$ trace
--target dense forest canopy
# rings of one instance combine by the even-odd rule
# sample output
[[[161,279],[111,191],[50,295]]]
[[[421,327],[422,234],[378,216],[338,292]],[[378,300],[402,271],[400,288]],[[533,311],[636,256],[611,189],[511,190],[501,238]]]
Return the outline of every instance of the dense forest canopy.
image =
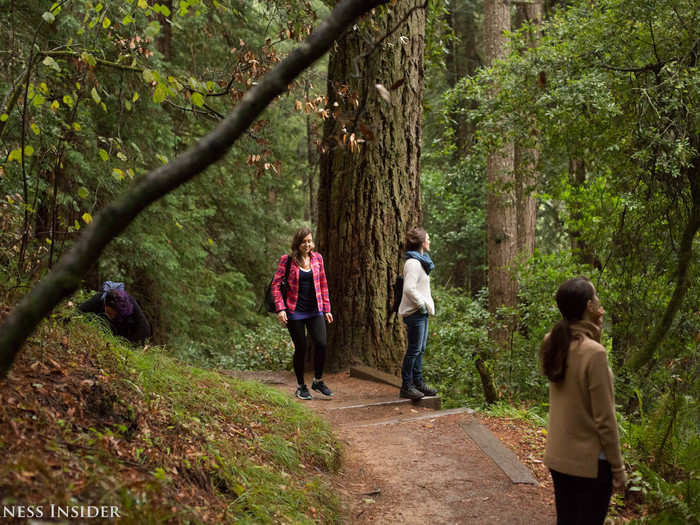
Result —
[[[400,259],[400,230],[422,221],[432,236],[438,311],[425,370],[453,405],[501,400],[542,410],[547,386],[538,369],[536,349],[558,315],[552,297],[558,284],[572,275],[589,275],[607,311],[604,340],[615,372],[620,416],[629,457],[644,478],[637,485],[669,521],[699,519],[698,344],[700,340],[700,272],[697,231],[700,227],[700,72],[700,12],[693,0],[580,0],[513,3],[496,24],[491,0],[443,0],[427,3],[397,0],[359,19],[329,55],[302,71],[214,166],[148,207],[113,241],[85,275],[77,302],[106,280],[123,281],[143,307],[154,328],[153,342],[196,364],[227,368],[288,367],[290,347],[280,329],[260,312],[263,289],[299,225],[319,226],[319,246],[332,272],[331,304],[338,305],[335,364],[360,360],[395,371],[402,337],[388,304]],[[212,131],[328,16],[337,3],[314,0],[245,1],[241,0],[65,0],[53,3],[0,0],[0,286],[11,305],[53,268],[100,212],[161,166],[166,166]],[[496,269],[492,251],[507,241],[512,247]],[[352,335],[361,326],[371,326],[367,341]],[[494,217],[510,221],[494,230]]]

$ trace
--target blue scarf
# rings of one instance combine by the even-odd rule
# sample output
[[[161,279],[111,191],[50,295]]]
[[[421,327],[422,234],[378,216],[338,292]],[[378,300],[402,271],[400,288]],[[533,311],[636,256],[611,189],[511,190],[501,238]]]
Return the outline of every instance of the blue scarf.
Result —
[[[431,271],[435,268],[435,266],[428,252],[424,252],[422,255],[420,252],[411,250],[406,252],[405,256],[405,260],[412,259],[418,260],[421,264],[425,272],[429,275]]]

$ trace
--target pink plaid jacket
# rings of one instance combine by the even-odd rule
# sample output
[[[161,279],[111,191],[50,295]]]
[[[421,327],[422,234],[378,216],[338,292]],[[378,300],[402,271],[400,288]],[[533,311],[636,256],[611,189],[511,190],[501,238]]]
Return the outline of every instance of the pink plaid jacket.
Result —
[[[280,286],[285,274],[286,264],[289,255],[285,254],[281,258],[272,282],[272,292],[277,312],[284,310],[291,312],[295,311],[298,298],[298,285],[300,268],[293,258],[291,263],[288,280],[288,291],[286,301],[286,306],[281,294]],[[311,251],[310,256],[310,263],[313,274],[314,284],[319,311],[325,313],[331,313],[331,308],[329,298],[328,288],[324,265],[322,256],[319,253]]]

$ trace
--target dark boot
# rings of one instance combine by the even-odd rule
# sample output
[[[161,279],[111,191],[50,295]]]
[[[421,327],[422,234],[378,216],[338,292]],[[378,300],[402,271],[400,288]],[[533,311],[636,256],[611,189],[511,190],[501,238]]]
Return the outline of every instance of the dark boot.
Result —
[[[414,400],[421,399],[425,395],[413,386],[411,385],[409,386],[405,386],[401,388],[400,393],[400,397],[409,399]]]
[[[420,381],[414,385],[416,389],[426,396],[433,396],[437,395],[437,390],[427,385],[424,381]]]

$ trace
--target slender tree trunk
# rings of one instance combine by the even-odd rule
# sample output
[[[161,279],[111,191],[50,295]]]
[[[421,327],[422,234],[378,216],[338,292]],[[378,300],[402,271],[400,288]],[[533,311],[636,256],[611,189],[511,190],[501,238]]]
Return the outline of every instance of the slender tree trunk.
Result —
[[[318,220],[316,192],[315,183],[317,164],[317,157],[314,151],[312,134],[313,134],[310,114],[306,114],[306,127],[307,149],[308,181],[309,202],[308,211],[311,224],[315,227]],[[307,79],[305,86],[305,92],[306,98],[308,101],[309,89],[309,83]]]
[[[390,310],[394,278],[402,270],[401,249],[406,231],[411,227],[422,223],[419,189],[419,162],[421,147],[421,101],[423,86],[423,57],[426,14],[424,8],[409,10],[421,4],[415,1],[398,0],[383,18],[375,21],[375,29],[371,31],[363,25],[347,33],[331,51],[328,69],[328,96],[330,109],[338,102],[334,118],[326,119],[320,163],[319,216],[318,241],[325,260],[335,323],[330,326],[328,364],[330,369],[338,369],[354,362],[360,362],[392,372],[398,371],[404,351],[404,326]],[[373,42],[398,25],[397,30],[367,56],[374,46]],[[351,147],[352,134],[366,138],[367,142]],[[357,129],[353,128],[356,112],[360,112]],[[380,94],[379,84],[393,90]],[[353,93],[357,93],[357,106],[352,101]]]
[[[516,200],[514,188],[514,147],[512,143],[505,143],[488,155],[487,163],[487,185],[488,189],[487,218],[489,310],[493,315],[502,307],[515,307],[517,303],[517,284],[511,268],[516,256],[517,244]],[[506,32],[510,30],[510,12],[508,3],[503,0],[484,0],[484,25],[486,60],[488,65],[506,56]],[[503,318],[504,322],[495,327],[492,333],[494,341],[498,348],[505,349],[508,345],[511,321]]]
[[[581,237],[581,232],[576,229],[572,229],[569,231],[572,252],[582,263],[590,265],[600,269],[602,265],[592,249]],[[585,184],[586,178],[586,169],[585,162],[580,159],[571,158],[569,161],[569,175],[572,186],[576,188],[581,187]],[[581,218],[581,212],[578,208],[574,206],[571,211],[571,216],[575,223]]]
[[[172,57],[172,26],[170,22],[170,18],[171,16],[172,18],[173,4],[172,0],[161,0],[160,4],[166,7],[170,10],[171,14],[169,18],[161,14],[157,15],[156,18],[161,24],[161,32],[159,37],[157,40],[157,46],[159,51],[163,54],[166,61],[170,61]]]
[[[536,171],[539,158],[539,151],[537,145],[527,145],[515,143],[514,159],[517,207],[517,252],[524,259],[530,258],[534,252],[537,204],[534,196],[534,192],[538,177]],[[520,3],[516,4],[515,28],[520,28],[527,23],[538,25],[542,23],[543,9],[542,2],[536,0],[531,3]],[[528,49],[536,46],[539,39],[538,31],[531,31],[528,43]],[[533,128],[529,136],[537,137],[537,130]],[[536,79],[532,79],[533,84]]]

